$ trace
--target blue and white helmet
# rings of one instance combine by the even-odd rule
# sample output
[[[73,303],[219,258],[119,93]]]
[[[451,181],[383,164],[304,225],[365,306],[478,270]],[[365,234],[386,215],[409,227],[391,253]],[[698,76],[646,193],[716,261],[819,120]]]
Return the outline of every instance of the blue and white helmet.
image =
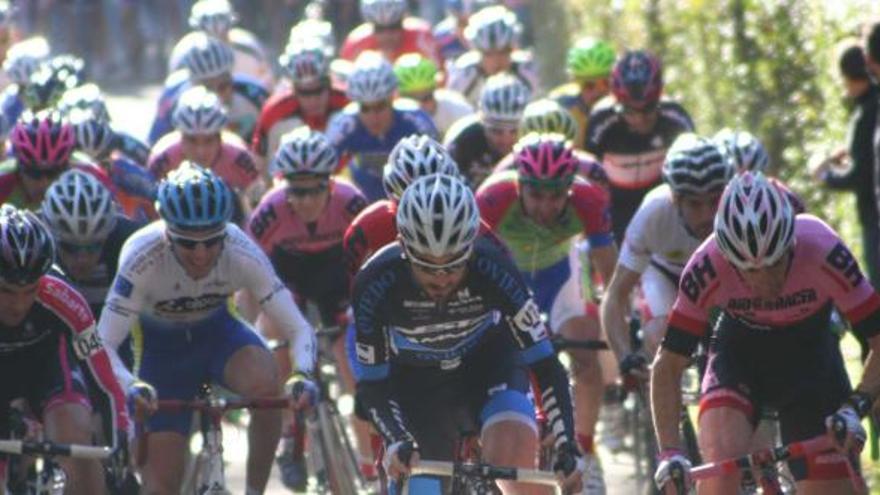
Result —
[[[270,169],[273,175],[280,175],[287,178],[298,175],[331,175],[339,163],[335,150],[323,133],[313,130],[306,126],[301,126],[282,136],[280,144],[272,161]]]
[[[68,115],[68,119],[74,131],[77,148],[96,160],[102,160],[111,154],[116,135],[108,122],[97,116],[91,111],[86,109],[74,109]]]
[[[531,90],[522,80],[508,73],[501,73],[489,77],[481,90],[478,106],[482,120],[491,122],[495,124],[509,125],[514,127],[518,126],[525,109],[531,97]]]
[[[93,83],[89,83],[70,89],[66,90],[58,103],[58,108],[63,114],[68,115],[73,111],[78,109],[90,111],[98,118],[106,122],[110,122],[110,115],[103,96],[99,87]]]
[[[505,6],[499,5],[494,5],[482,9],[473,14],[469,19],[468,24],[464,31],[464,35],[470,46],[480,51],[487,51],[513,48],[517,43],[521,28],[515,14]]]
[[[228,121],[227,113],[222,103],[217,95],[202,86],[194,86],[180,95],[172,115],[172,123],[175,129],[186,135],[212,135],[220,133]]]
[[[726,149],[733,164],[738,172],[746,171],[759,172],[766,172],[769,165],[769,156],[763,144],[751,133],[744,131],[736,131],[725,128],[719,132],[712,138]]]
[[[238,19],[236,14],[231,4],[226,0],[199,0],[192,5],[191,13],[189,19],[189,24],[191,28],[204,31],[209,34],[216,37],[224,37],[229,30],[235,25]]]
[[[388,163],[383,167],[383,188],[388,197],[398,201],[409,185],[414,181],[422,177],[434,174],[442,174],[459,177],[459,168],[444,146],[429,136],[413,134],[402,139],[396,144],[389,155]]]
[[[455,254],[464,257],[471,251],[479,230],[480,220],[477,202],[470,188],[461,178],[442,174],[437,174],[419,178],[407,188],[399,201],[396,216],[396,221],[402,244],[407,252],[438,257],[442,257]]]
[[[189,72],[190,79],[194,81],[200,81],[217,77],[226,74],[231,74],[234,64],[234,53],[232,48],[226,43],[205,33],[196,33],[191,38],[191,42],[188,47],[183,59],[184,64]]]
[[[219,230],[225,227],[233,212],[233,195],[224,181],[210,170],[192,162],[185,161],[159,184],[155,207],[159,215],[170,229],[178,232]]]
[[[70,169],[62,174],[47,190],[43,199],[41,211],[54,236],[60,240],[77,244],[89,244],[105,240],[113,230],[118,220],[118,208],[109,189],[92,174],[76,169]]]
[[[380,101],[391,98],[397,88],[398,82],[392,66],[379,52],[367,51],[358,56],[354,64],[354,68],[347,80],[347,96],[352,101],[360,103],[368,103]]]
[[[16,43],[7,49],[6,56],[2,68],[12,82],[21,86],[28,84],[32,74],[36,72],[44,61],[48,59],[50,52],[49,44],[44,37],[35,37]]]

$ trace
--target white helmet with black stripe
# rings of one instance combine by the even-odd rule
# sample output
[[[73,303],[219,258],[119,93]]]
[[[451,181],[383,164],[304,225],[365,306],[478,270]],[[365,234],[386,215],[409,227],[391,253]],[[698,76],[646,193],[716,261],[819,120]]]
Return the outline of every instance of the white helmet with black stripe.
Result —
[[[172,115],[172,123],[175,129],[186,135],[212,135],[220,133],[228,121],[227,113],[222,103],[217,95],[202,86],[195,86],[185,91],[179,97]]]

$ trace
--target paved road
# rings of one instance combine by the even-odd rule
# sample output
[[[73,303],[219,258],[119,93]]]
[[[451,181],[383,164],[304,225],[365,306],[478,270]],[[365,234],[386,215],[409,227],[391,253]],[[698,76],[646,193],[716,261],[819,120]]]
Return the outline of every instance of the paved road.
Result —
[[[156,103],[160,90],[159,86],[131,86],[110,90],[107,94],[107,103],[114,122],[119,128],[142,138],[146,138],[155,110]],[[247,448],[246,432],[242,429],[227,426],[224,430],[224,443],[228,482],[232,493],[244,493],[244,470]],[[632,495],[638,493],[638,485],[632,476],[633,470],[632,459],[626,455],[613,456],[606,451],[599,449],[605,471],[609,495]],[[278,476],[274,466],[271,480],[266,495],[279,495],[288,493],[277,480]]]

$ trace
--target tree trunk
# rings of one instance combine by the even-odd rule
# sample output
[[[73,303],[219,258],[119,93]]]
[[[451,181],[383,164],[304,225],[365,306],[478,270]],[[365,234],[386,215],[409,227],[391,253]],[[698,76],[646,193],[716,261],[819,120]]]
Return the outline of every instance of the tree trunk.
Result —
[[[531,2],[531,8],[535,44],[534,49],[535,62],[537,67],[541,85],[544,90],[549,90],[566,80],[565,67],[565,62],[569,41],[568,17],[565,0],[539,0]]]

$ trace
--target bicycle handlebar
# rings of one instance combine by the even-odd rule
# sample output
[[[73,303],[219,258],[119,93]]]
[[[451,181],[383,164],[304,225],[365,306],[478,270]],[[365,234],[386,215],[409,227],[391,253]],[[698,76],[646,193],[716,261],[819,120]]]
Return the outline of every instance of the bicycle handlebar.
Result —
[[[109,458],[113,453],[111,448],[104,446],[94,446],[70,444],[64,444],[47,441],[11,440],[0,440],[0,452],[19,455],[34,455],[46,457],[61,456],[65,457],[95,459],[103,460]]]
[[[246,399],[242,398],[228,399],[219,397],[210,399],[183,400],[165,399],[157,401],[158,410],[171,412],[188,410],[212,413],[220,413],[237,409],[256,409],[285,408],[291,405],[291,399],[284,397],[270,397]]]
[[[602,340],[591,340],[569,339],[559,336],[555,336],[550,338],[552,344],[555,351],[558,352],[568,349],[591,350],[609,350],[609,346],[607,342]]]
[[[558,483],[556,475],[552,472],[521,468],[495,466],[484,463],[463,463],[457,464],[452,462],[442,461],[420,460],[418,464],[412,467],[410,475],[430,475],[451,477],[458,474],[472,475],[494,480],[498,479],[507,480],[513,480],[524,483],[537,484],[556,487]]]

